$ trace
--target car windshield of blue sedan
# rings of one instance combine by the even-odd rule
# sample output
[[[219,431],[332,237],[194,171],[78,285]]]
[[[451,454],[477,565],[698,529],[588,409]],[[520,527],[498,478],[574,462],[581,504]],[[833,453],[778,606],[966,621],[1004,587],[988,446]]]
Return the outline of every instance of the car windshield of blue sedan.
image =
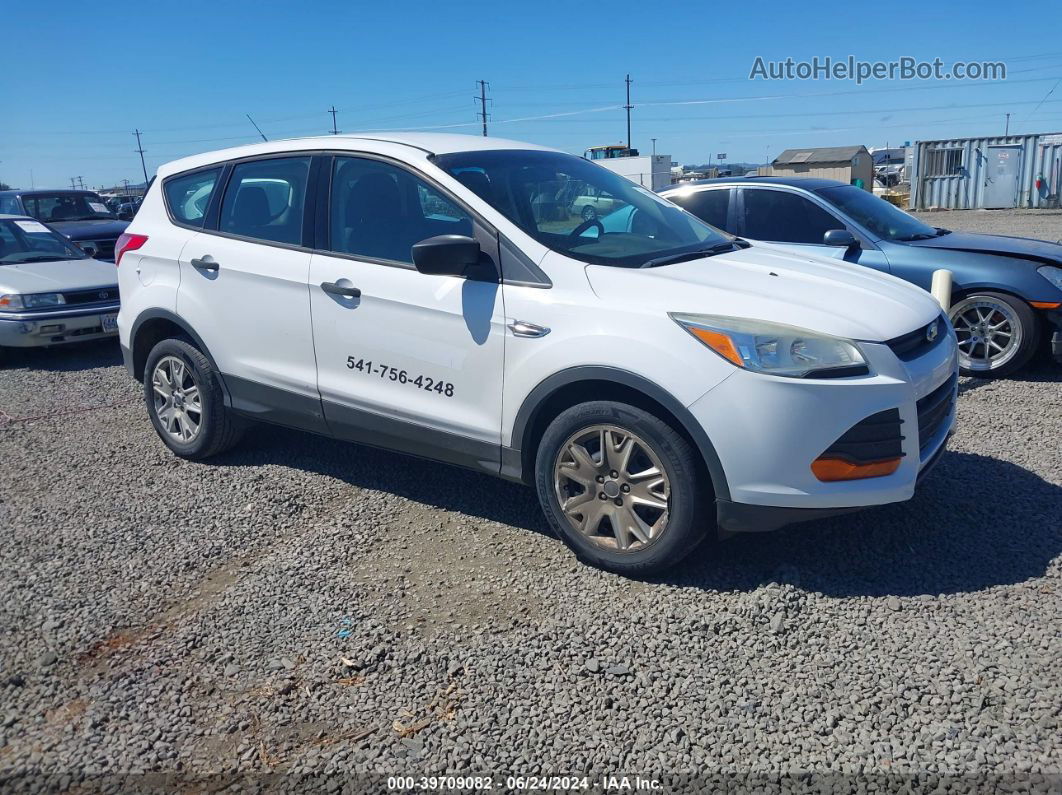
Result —
[[[561,254],[589,263],[626,267],[664,265],[734,249],[735,239],[711,227],[645,189],[607,169],[579,157],[555,152],[528,150],[489,150],[437,155],[433,162],[536,240]]]
[[[947,233],[947,230],[939,230],[925,224],[886,201],[861,188],[854,186],[841,186],[821,189],[818,193],[857,223],[882,239],[893,241],[909,241],[933,238]]]
[[[103,219],[116,220],[116,217],[96,193],[63,193],[49,194],[36,193],[21,196],[26,213],[45,222],[94,220]]]
[[[55,261],[86,258],[85,253],[39,222],[31,220],[5,220],[0,220],[0,265],[31,262]]]

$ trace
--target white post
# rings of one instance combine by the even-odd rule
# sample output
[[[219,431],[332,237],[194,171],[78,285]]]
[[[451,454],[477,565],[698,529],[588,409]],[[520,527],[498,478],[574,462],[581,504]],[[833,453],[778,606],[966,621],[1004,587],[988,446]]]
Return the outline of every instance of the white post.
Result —
[[[950,309],[951,301],[953,275],[950,270],[942,269],[934,271],[932,278],[931,292],[933,296],[946,312]]]

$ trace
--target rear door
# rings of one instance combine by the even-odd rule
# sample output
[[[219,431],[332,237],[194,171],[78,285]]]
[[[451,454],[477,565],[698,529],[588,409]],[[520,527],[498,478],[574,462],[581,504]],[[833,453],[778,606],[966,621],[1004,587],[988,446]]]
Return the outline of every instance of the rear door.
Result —
[[[303,152],[235,162],[228,171],[228,179],[220,202],[212,205],[204,230],[191,238],[181,253],[177,311],[200,335],[222,373],[235,408],[267,420],[318,431],[325,430],[316,383],[316,373],[307,283],[311,253],[306,243],[312,209],[307,204],[312,157]],[[202,198],[192,193],[184,198],[192,205]]]
[[[374,158],[337,155],[329,167],[332,182],[326,198],[321,195],[317,247],[310,265],[310,296],[317,361],[318,385],[329,427],[340,437],[498,472],[499,462],[504,334],[504,311],[500,283],[419,273],[412,264],[411,245],[439,234],[475,235],[487,256],[498,263],[497,236],[447,192],[401,164]]]
[[[713,187],[701,189],[680,190],[667,196],[666,198],[712,226],[732,234],[737,234],[738,219],[736,211],[732,213],[732,189],[728,187]]]

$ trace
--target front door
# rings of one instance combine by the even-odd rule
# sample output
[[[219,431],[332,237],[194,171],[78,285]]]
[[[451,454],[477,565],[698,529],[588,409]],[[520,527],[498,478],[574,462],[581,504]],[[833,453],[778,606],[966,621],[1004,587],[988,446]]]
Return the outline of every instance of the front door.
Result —
[[[475,221],[451,196],[397,164],[373,158],[336,156],[331,163],[332,178],[325,223],[320,225],[318,247],[332,253],[314,252],[310,266],[310,293],[319,389],[326,418],[333,433],[344,438],[497,472],[499,468],[504,324],[501,285],[496,281],[475,281],[457,277],[420,274],[412,264],[411,245],[439,234],[475,235],[488,255],[497,263],[497,237]]]
[[[988,146],[984,190],[984,207],[989,209],[1012,208],[1017,204],[1019,181],[1019,165],[1021,148],[1017,146]]]
[[[889,268],[888,262],[881,250],[868,242],[861,246],[849,248],[825,245],[823,241],[826,231],[847,229],[859,237],[858,231],[848,227],[842,219],[812,200],[795,192],[767,187],[744,187],[739,191],[740,213],[742,223],[740,235],[749,239],[780,244],[796,252],[837,259],[887,272]]]

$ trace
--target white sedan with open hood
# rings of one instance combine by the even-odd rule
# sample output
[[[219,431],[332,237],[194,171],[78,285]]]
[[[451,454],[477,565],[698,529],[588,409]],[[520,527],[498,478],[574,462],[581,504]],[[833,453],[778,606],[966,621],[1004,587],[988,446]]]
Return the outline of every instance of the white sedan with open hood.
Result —
[[[0,215],[0,348],[45,346],[107,337],[117,335],[116,317],[120,306],[116,269],[112,264],[96,261],[51,228],[27,216]]]

